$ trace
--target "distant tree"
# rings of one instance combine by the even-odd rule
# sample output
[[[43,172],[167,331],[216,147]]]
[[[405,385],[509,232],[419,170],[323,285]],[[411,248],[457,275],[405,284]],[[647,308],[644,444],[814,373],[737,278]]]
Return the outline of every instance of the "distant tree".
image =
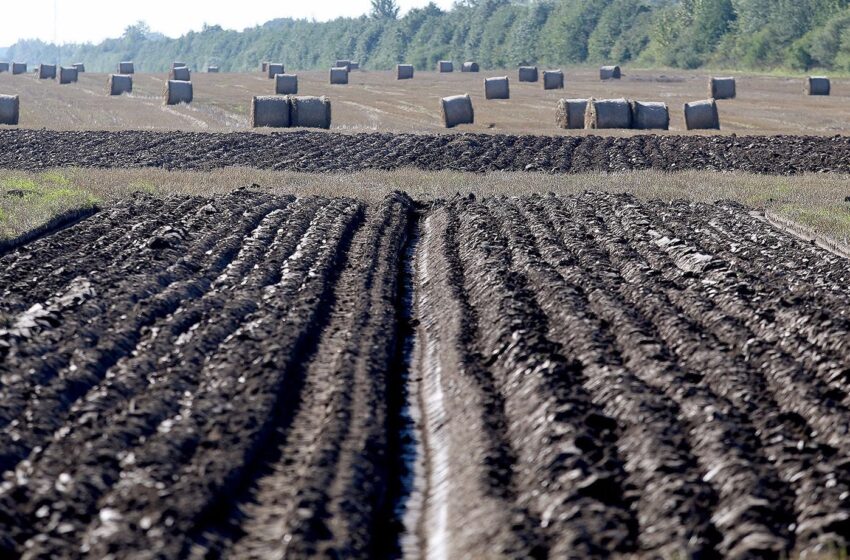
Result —
[[[400,10],[398,5],[395,0],[371,0],[372,9],[371,12],[372,17],[380,19],[397,19]]]

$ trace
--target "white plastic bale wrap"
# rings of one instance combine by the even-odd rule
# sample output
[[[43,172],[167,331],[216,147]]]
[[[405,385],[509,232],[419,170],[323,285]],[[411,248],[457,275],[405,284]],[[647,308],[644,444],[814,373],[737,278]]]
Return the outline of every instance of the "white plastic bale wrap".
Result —
[[[10,70],[10,64],[7,62],[0,62],[0,73],[7,72],[11,71]]]
[[[27,63],[19,63],[13,62],[11,65],[11,73],[14,75],[24,74],[27,73]]]
[[[180,66],[178,67],[172,68],[169,77],[170,80],[185,81],[191,81],[191,73],[188,67],[184,66]]]
[[[290,116],[291,126],[296,127],[304,127],[329,129],[331,125],[332,113],[330,100],[327,97],[293,96],[289,97],[290,107]]]
[[[78,70],[73,66],[71,67],[60,67],[58,73],[58,79],[60,84],[67,84],[74,83],[78,81]]]
[[[588,103],[588,99],[559,99],[556,115],[556,124],[559,128],[566,129],[583,129],[585,124],[585,116]]]
[[[452,61],[447,61],[443,60],[438,62],[438,71],[441,73],[451,73],[454,69]]]
[[[507,76],[502,77],[493,77],[484,79],[485,89],[485,95],[486,99],[509,99],[510,95],[509,80]]]
[[[808,95],[829,96],[831,92],[831,85],[829,77],[817,76],[812,76],[807,79],[806,86],[806,92]]]
[[[335,67],[330,70],[330,84],[337,85],[344,85],[349,83],[349,72],[347,67]]]
[[[602,80],[621,79],[621,70],[619,66],[613,65],[615,66],[605,66],[601,67],[600,72],[600,79]]]
[[[414,66],[410,64],[397,64],[397,79],[400,80],[413,79],[415,71]]]
[[[294,95],[298,93],[298,79],[296,74],[279,74],[275,76],[275,93],[281,95]]]
[[[720,129],[719,115],[716,103],[714,99],[703,100],[684,104],[684,115],[687,130],[712,129]]]
[[[126,75],[130,74],[134,74],[134,62],[130,61],[119,62],[118,74]]]
[[[111,96],[120,95],[124,93],[131,93],[133,88],[133,79],[132,75],[111,74],[109,78],[109,91]]]
[[[56,65],[40,64],[37,70],[37,74],[39,79],[56,79],[57,75]]]
[[[538,82],[538,68],[535,66],[519,66],[518,77],[520,82]]]
[[[268,63],[266,66],[267,75],[269,79],[273,79],[278,74],[284,74],[285,72],[284,65],[281,63]]]
[[[712,77],[709,81],[709,97],[716,99],[734,99],[736,96],[736,81],[734,77]]]
[[[560,89],[564,89],[564,73],[560,70],[543,71],[543,84],[545,90]]]
[[[632,126],[632,111],[629,101],[625,99],[612,99],[604,100],[590,99],[587,105],[585,117],[585,128],[590,129],[630,129]]]
[[[471,99],[468,94],[464,94],[442,98],[440,102],[443,121],[446,128],[451,128],[463,124],[474,124],[474,111]]]
[[[256,96],[252,98],[251,115],[251,122],[253,127],[264,127],[285,128],[289,127],[291,123],[290,114],[290,101],[288,97],[274,96]]]
[[[0,95],[0,124],[9,125],[18,125],[19,119],[19,96],[15,95]]]
[[[663,102],[653,102],[631,101],[632,117],[632,127],[636,129],[647,130],[657,129],[660,130],[669,130],[669,110],[667,104]]]
[[[168,80],[166,85],[165,98],[166,105],[174,105],[182,103],[191,103],[193,99],[193,86],[192,82],[186,81]]]
[[[85,65],[82,63],[74,63],[72,66],[77,69],[78,73],[85,73]]]
[[[462,64],[461,71],[466,72],[476,73],[480,71],[480,67],[479,64],[473,61],[467,61]]]

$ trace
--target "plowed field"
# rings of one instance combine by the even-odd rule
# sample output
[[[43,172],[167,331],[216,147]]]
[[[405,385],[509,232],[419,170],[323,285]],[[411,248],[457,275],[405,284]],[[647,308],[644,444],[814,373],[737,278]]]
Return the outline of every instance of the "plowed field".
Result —
[[[844,547],[850,538],[850,262],[771,228],[734,203],[648,203],[623,194],[478,199],[460,197],[422,207],[400,193],[374,205],[343,198],[282,197],[240,190],[212,199],[176,196],[163,200],[140,194],[0,257],[0,556],[32,558],[241,558],[372,557],[447,558],[730,557],[772,557]]]

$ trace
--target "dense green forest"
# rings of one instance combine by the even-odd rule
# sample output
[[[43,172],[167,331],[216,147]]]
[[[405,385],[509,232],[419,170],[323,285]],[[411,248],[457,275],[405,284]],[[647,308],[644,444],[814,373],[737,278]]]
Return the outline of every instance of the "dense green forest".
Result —
[[[281,61],[293,69],[327,68],[337,57],[358,60],[365,69],[387,69],[404,61],[422,68],[432,68],[438,59],[476,60],[485,68],[512,67],[525,62],[551,66],[601,62],[687,68],[707,66],[735,69],[775,69],[807,70],[814,67],[840,72],[850,72],[850,0],[461,0],[450,10],[441,10],[434,3],[399,16],[393,0],[374,0],[372,13],[358,18],[341,18],[327,22],[279,19],[239,32],[212,25],[173,40],[153,32],[143,22],[127,28],[122,37],[93,44],[53,46],[37,40],[22,40],[9,48],[4,58],[35,63],[41,61],[69,63],[84,61],[90,70],[111,71],[120,60],[134,60],[140,71],[164,71],[173,60],[182,60],[197,68],[216,63],[224,71],[254,70],[262,59]]]

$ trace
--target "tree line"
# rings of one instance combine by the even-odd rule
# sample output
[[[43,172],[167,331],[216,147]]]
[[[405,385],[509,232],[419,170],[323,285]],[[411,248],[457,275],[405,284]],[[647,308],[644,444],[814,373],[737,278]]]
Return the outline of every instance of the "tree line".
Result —
[[[432,68],[441,59],[478,61],[483,68],[507,68],[522,64],[554,66],[587,63],[612,63],[685,68],[708,66],[735,69],[773,69],[850,71],[850,0],[460,0],[449,11],[432,4],[411,10],[400,17],[395,0],[374,0],[372,14],[323,22],[300,19],[278,19],[241,31],[227,30],[215,24],[173,39],[153,32],[142,22],[128,27],[122,36],[95,44],[52,45],[38,40],[22,40],[8,48],[5,59],[30,62],[86,63],[88,70],[113,71],[119,60],[134,60],[138,71],[165,71],[173,60],[185,61],[197,69],[216,64],[223,71],[244,71],[257,69],[261,60],[281,61],[292,69],[325,69],[340,57],[359,61],[364,69],[386,70],[398,63],[412,63],[418,68]]]

